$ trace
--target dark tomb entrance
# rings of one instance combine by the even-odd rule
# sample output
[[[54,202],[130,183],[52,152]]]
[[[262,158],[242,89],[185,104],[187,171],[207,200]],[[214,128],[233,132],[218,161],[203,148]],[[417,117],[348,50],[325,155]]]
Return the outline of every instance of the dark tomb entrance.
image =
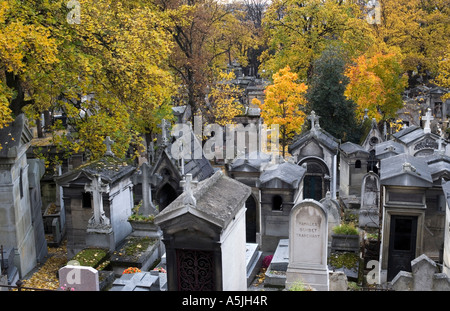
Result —
[[[206,251],[186,249],[177,249],[176,252],[178,291],[212,291],[216,290],[216,287],[214,275],[214,252],[210,251]]]
[[[159,206],[159,211],[161,211],[177,198],[178,194],[177,196],[176,190],[168,183],[163,186],[159,192],[159,200],[158,198]]]
[[[391,281],[401,270],[411,272],[411,262],[416,256],[416,247],[417,225],[417,216],[404,216],[392,215],[391,218],[388,263],[388,281]]]
[[[329,171],[325,163],[322,162],[322,160],[309,158],[305,161],[300,162],[299,165],[306,162],[306,168],[307,170],[304,179],[303,197],[306,199],[313,199],[319,201],[325,197],[325,193],[330,189],[330,177]]]
[[[257,219],[256,202],[253,196],[251,195],[250,195],[245,204],[246,208],[246,242],[251,243],[255,243],[256,241],[257,225]]]

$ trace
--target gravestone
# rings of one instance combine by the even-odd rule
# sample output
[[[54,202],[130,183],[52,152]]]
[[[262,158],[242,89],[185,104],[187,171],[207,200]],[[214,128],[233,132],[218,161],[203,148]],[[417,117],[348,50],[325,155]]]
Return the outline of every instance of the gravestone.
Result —
[[[286,272],[288,267],[289,261],[289,239],[280,239],[278,245],[271,261],[265,275],[264,285],[268,287],[284,287],[286,282]]]
[[[89,245],[99,247],[104,247],[111,250],[115,247],[113,231],[110,220],[105,214],[103,206],[103,193],[109,193],[110,189],[109,185],[103,183],[101,177],[98,175],[94,175],[90,184],[85,184],[84,188],[86,193],[92,193],[92,201],[93,215],[89,220],[87,226],[86,244]]]
[[[151,271],[149,272],[139,272],[131,274],[124,274],[119,278],[114,281],[112,287],[109,291],[167,291],[167,277],[166,273],[161,273],[157,271]]]
[[[247,286],[251,286],[250,285],[258,272],[259,272],[261,265],[262,259],[263,259],[262,255],[262,251],[259,250],[259,245],[256,243],[247,243],[246,246],[246,262],[247,282]]]
[[[391,282],[393,289],[397,291],[450,291],[450,281],[448,277],[445,273],[438,273],[436,263],[429,258],[424,253],[422,255],[411,261],[412,272],[400,271]]]
[[[347,291],[348,285],[348,280],[346,274],[342,271],[336,271],[331,274],[330,279],[330,291]]]
[[[85,291],[99,291],[99,280],[98,271],[91,267],[75,265],[67,265],[59,269],[59,277],[60,289],[64,288],[64,290]]]
[[[379,224],[380,184],[378,175],[372,172],[369,172],[364,176],[361,187],[361,205],[359,213],[359,220],[358,224],[360,228],[378,228]]]
[[[286,274],[286,287],[289,288],[299,280],[320,291],[329,291],[329,281],[327,261],[328,227],[327,214],[321,203],[311,199],[306,199],[295,206],[292,210],[290,215],[289,232],[289,262]]]

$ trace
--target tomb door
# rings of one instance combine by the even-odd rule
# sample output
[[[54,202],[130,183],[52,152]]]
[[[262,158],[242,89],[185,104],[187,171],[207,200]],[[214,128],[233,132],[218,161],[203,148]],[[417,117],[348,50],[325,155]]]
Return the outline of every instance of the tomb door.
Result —
[[[214,275],[215,268],[214,261],[214,253],[211,251],[207,251],[184,249],[176,249],[177,275],[177,281],[178,285],[177,287],[179,291],[212,291],[216,290],[216,287]]]
[[[406,216],[392,215],[391,218],[390,231],[388,265],[388,281],[391,281],[401,270],[411,272],[411,260],[415,259],[417,228],[417,216]]]
[[[308,198],[313,199],[317,201],[319,201],[323,198],[322,193],[323,192],[322,187],[322,176],[308,175],[306,177],[305,175],[304,186],[304,198]]]
[[[329,170],[323,160],[314,158],[309,158],[300,162],[299,165],[306,163],[307,170],[305,174],[304,180],[303,197],[306,199],[313,199],[319,201],[325,197],[326,190],[329,190],[330,186]]]
[[[250,195],[245,204],[246,206],[246,241],[249,243],[255,243],[256,241],[257,223],[257,219],[256,202],[253,196],[254,195]]]

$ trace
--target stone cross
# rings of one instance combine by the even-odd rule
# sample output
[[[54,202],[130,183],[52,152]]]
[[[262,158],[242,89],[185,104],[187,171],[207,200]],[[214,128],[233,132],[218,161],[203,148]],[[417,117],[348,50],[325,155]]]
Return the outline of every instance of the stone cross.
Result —
[[[109,185],[103,184],[99,175],[97,175],[92,179],[92,183],[89,185],[85,185],[85,192],[91,192],[93,197],[93,203],[94,213],[93,218],[90,219],[89,222],[92,225],[109,225],[110,223],[109,219],[105,215],[103,208],[103,200],[102,193],[106,192],[107,194],[110,190]]]
[[[166,119],[162,119],[161,122],[161,124],[157,126],[162,129],[161,136],[161,145],[166,145],[169,141],[167,133],[168,128],[169,130],[170,124]]]
[[[154,185],[154,186],[162,180],[162,178],[160,175],[156,174],[150,176],[150,172],[151,168],[146,162],[141,165],[142,177],[142,205],[138,213],[141,215],[147,216],[151,214],[156,214],[156,209],[154,205],[153,206],[151,191],[151,186]]]
[[[106,146],[107,147],[107,151],[106,151],[105,155],[114,156],[114,154],[111,149],[111,145],[114,144],[114,141],[109,138],[111,137],[107,136],[103,142]]]
[[[308,118],[311,122],[311,129],[314,130],[315,128],[315,124],[316,120],[318,123],[319,118],[320,117],[316,116],[315,111],[311,111],[310,117],[309,115]]]
[[[196,206],[196,200],[194,196],[193,197],[192,186],[193,184],[197,184],[198,182],[192,180],[192,174],[186,174],[182,181],[180,181],[180,185],[184,188],[185,197],[183,201],[184,204],[189,204],[195,206]]]
[[[434,118],[431,113],[431,109],[429,108],[428,107],[426,114],[423,118],[424,121],[425,119],[424,133],[431,133],[431,121],[435,119]]]

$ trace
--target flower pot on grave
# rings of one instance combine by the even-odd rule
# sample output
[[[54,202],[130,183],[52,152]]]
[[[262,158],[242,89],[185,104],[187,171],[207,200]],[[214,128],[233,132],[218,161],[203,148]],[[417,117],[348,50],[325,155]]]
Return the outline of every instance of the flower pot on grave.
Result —
[[[358,253],[359,251],[359,235],[336,234],[335,234],[332,234],[331,252],[339,251],[346,252],[354,252]]]
[[[127,221],[131,224],[132,230],[133,230],[132,235],[137,236],[160,237],[161,235],[161,231],[159,227],[152,221],[130,220],[130,219]]]
[[[54,203],[50,203],[46,208],[43,215],[44,228],[44,232],[47,234],[52,234],[52,224],[54,219],[57,218],[59,223],[60,213],[60,207],[58,206]]]

